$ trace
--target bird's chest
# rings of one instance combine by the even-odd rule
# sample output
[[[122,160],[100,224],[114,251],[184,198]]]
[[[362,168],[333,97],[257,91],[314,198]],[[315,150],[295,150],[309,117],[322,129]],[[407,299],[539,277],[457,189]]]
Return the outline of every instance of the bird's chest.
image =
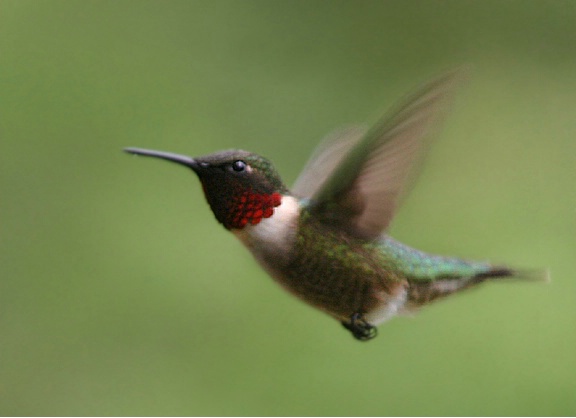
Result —
[[[300,211],[300,207],[296,198],[289,196],[284,196],[282,202],[274,211],[273,216],[264,219],[256,225],[248,225],[242,229],[233,230],[233,232],[263,266],[268,271],[275,277],[279,272],[276,271],[288,263],[296,237],[298,226],[298,219]]]

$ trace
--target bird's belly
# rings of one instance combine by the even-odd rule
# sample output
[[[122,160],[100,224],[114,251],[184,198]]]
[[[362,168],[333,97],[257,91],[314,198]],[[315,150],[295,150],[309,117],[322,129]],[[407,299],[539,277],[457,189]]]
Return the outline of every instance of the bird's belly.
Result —
[[[325,240],[326,236],[316,236],[314,240],[315,248],[307,248],[303,240],[297,245],[289,264],[274,275],[283,287],[301,299],[340,320],[347,320],[355,313],[365,314],[370,323],[375,324],[382,322],[392,316],[403,307],[406,300],[406,282],[384,267],[373,257],[373,253],[365,248],[352,246],[347,243],[340,243],[335,246],[331,239]]]

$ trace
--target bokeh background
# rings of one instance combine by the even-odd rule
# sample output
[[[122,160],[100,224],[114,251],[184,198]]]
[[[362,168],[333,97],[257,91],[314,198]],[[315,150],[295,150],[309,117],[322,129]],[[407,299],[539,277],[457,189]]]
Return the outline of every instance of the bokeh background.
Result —
[[[572,1],[58,1],[0,0],[0,415],[576,415],[576,3]],[[195,177],[180,167],[121,153],[127,145],[198,155],[234,146],[270,157],[290,184],[322,136],[341,125],[373,121],[387,106],[435,74],[464,63],[474,65],[472,80],[463,88],[415,187],[390,231],[399,240],[428,251],[504,262],[523,267],[550,267],[552,284],[504,283],[489,285],[427,308],[413,318],[398,318],[380,327],[380,337],[368,343],[358,343],[333,320],[285,294],[262,272],[246,250],[214,220]]]

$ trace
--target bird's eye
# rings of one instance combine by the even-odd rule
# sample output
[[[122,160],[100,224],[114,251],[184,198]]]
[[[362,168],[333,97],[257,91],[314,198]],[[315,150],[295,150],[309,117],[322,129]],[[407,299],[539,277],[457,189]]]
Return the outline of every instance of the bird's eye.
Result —
[[[237,172],[241,172],[245,170],[246,166],[246,164],[244,161],[238,160],[232,164],[232,169]]]

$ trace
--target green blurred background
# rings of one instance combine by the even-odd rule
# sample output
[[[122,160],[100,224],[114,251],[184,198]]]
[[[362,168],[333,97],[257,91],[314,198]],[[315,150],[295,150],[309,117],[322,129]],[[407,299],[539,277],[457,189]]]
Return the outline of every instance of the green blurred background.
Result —
[[[25,415],[551,415],[576,414],[576,116],[576,3],[572,1],[70,1],[0,0],[0,415]],[[286,295],[262,272],[245,249],[213,219],[195,177],[177,166],[122,154],[123,146],[139,146],[197,155],[237,146],[268,156],[290,184],[322,136],[341,125],[374,120],[381,111],[428,78],[465,62],[475,66],[473,77],[461,93],[413,191],[392,227],[394,237],[426,251],[499,261],[525,267],[550,267],[552,284],[496,283],[429,307],[414,318],[398,318],[382,326],[377,340],[360,344],[330,318]]]

